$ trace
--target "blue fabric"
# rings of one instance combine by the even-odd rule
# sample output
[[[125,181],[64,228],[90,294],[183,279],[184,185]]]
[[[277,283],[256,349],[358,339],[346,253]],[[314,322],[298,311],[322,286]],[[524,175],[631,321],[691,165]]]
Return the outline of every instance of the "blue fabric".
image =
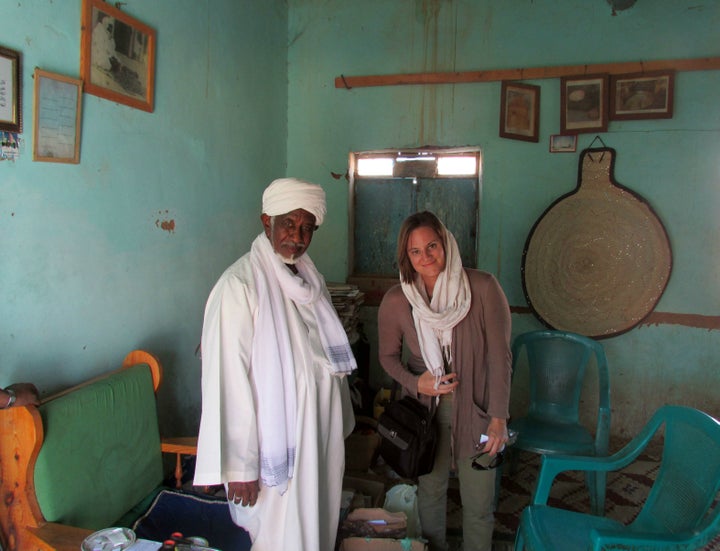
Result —
[[[193,494],[163,489],[158,495],[146,513],[136,521],[133,527],[137,537],[154,541],[164,541],[174,532],[180,532],[185,536],[203,537],[208,540],[210,546],[223,551],[249,551],[251,546],[249,534],[242,528],[233,524],[226,499],[200,496]]]

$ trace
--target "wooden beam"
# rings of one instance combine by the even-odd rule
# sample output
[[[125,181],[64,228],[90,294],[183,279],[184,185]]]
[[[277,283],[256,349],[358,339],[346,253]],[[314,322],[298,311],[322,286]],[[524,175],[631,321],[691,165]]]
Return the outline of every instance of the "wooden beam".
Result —
[[[449,84],[519,80],[532,80],[596,74],[602,73],[613,74],[638,73],[667,70],[684,71],[720,70],[720,57],[706,57],[689,59],[645,61],[529,68],[501,69],[483,71],[439,72],[382,75],[354,76],[340,76],[335,78],[335,88],[348,88],[422,84]]]
[[[698,314],[688,314],[669,312],[652,311],[637,325],[677,325],[686,327],[710,330],[720,330],[720,316],[714,316]],[[532,309],[527,306],[510,306],[511,313],[516,314],[533,314]]]

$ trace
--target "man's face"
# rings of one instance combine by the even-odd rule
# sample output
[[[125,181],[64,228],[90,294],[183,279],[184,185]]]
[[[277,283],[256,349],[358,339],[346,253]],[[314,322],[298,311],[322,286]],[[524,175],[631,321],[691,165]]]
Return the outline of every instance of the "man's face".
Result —
[[[285,214],[272,217],[262,213],[261,218],[266,234],[271,241],[274,251],[287,261],[292,262],[302,255],[310,245],[314,232],[317,228],[315,216],[303,209],[297,209]]]

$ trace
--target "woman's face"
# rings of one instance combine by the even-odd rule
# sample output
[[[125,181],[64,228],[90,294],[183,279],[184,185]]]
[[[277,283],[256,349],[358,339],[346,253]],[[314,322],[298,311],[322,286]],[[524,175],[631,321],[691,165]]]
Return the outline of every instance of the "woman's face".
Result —
[[[412,231],[409,235],[407,246],[407,253],[411,263],[416,272],[420,274],[424,281],[436,279],[445,267],[445,253],[441,237],[432,229],[426,226],[421,226]]]

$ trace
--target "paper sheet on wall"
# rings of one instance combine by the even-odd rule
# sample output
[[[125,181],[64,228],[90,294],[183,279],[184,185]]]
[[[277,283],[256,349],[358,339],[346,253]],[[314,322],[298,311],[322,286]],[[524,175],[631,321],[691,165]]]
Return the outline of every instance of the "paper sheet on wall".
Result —
[[[0,134],[0,160],[10,160],[14,161],[19,155],[20,144],[21,140],[18,133],[3,131]]]

